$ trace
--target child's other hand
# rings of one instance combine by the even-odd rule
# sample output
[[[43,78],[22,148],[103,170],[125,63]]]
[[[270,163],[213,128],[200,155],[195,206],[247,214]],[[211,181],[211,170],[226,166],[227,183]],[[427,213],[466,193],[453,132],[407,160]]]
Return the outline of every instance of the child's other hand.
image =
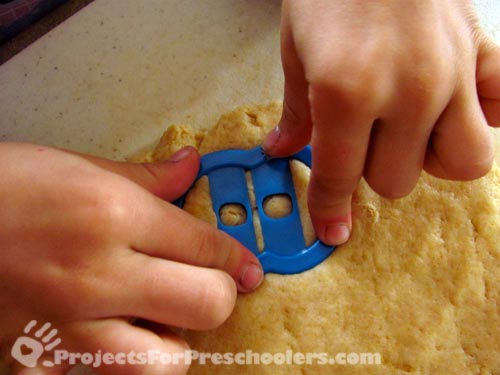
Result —
[[[500,126],[500,51],[481,30],[470,0],[343,1],[337,0],[284,0],[282,14],[282,59],[285,76],[284,109],[278,128],[270,133],[263,145],[267,153],[277,157],[292,154],[311,142],[313,150],[313,164],[309,195],[309,208],[314,226],[319,237],[331,245],[346,241],[351,227],[351,197],[362,175],[374,190],[385,197],[394,198],[405,196],[414,188],[422,168],[436,176],[449,179],[468,180],[483,176],[491,168],[494,152],[487,125]]]
[[[193,182],[199,167],[199,157],[195,149],[188,147],[181,150],[168,161],[155,164],[133,164],[116,162],[35,145],[2,143],[0,147],[0,195],[2,203],[0,209],[0,304],[2,312],[0,319],[1,345],[9,349],[28,321],[49,322],[58,330],[65,349],[82,352],[146,352],[153,349],[162,352],[184,352],[187,344],[162,327],[155,332],[129,324],[129,318],[140,318],[165,325],[202,330],[214,328],[226,320],[234,307],[237,289],[244,292],[255,289],[262,275],[260,265],[255,256],[234,239],[167,202],[179,197]],[[156,373],[184,373],[187,367],[182,363],[178,366],[102,366],[96,370],[101,374]]]

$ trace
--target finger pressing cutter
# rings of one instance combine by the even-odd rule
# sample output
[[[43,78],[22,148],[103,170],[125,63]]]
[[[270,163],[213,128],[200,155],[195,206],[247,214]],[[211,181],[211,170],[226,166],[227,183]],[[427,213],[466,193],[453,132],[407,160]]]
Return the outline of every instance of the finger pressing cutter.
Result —
[[[260,147],[249,150],[223,150],[204,155],[201,159],[201,166],[196,181],[203,176],[208,177],[213,210],[216,214],[218,228],[237,239],[257,256],[265,273],[292,274],[300,273],[314,267],[323,261],[334,251],[335,247],[326,245],[317,239],[311,246],[306,246],[300,218],[298,205],[289,164],[290,160],[298,160],[311,168],[311,150],[309,145],[299,152],[287,158],[269,158]],[[276,195],[284,195],[288,197],[292,205],[290,213],[284,217],[272,218],[265,213],[264,204],[267,198]],[[225,225],[221,219],[221,208],[229,204],[237,204],[246,210],[246,220],[238,225]],[[251,203],[245,173],[250,172],[255,195],[256,209],[260,222],[264,245],[261,252],[258,248],[253,217],[254,213]],[[183,207],[188,192],[175,203],[179,206]]]

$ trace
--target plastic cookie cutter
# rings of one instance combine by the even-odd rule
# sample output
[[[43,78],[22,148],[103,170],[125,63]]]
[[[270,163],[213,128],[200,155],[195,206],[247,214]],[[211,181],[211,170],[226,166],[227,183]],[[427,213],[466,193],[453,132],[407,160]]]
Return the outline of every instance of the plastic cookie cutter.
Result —
[[[311,168],[311,150],[309,145],[299,152],[289,157],[283,158],[271,158],[265,155],[260,147],[249,150],[223,150],[204,155],[201,159],[201,166],[196,181],[203,176],[208,176],[212,207],[217,217],[218,228],[234,237],[253,252],[257,256],[263,267],[264,273],[293,274],[302,272],[314,267],[323,261],[334,251],[335,247],[327,245],[318,240],[308,247],[306,246],[300,218],[298,205],[289,164],[289,160],[298,160]],[[289,197],[293,207],[289,215],[279,218],[271,218],[265,213],[263,205],[267,198],[276,195],[285,195]],[[241,205],[246,211],[246,219],[244,223],[233,226],[223,224],[220,215],[221,208],[228,204],[234,204]],[[254,227],[253,212],[249,197],[249,193],[245,174],[248,170],[251,174],[258,214],[260,221],[264,244],[263,250],[259,251]],[[176,202],[178,206],[183,207],[186,196],[189,192]]]

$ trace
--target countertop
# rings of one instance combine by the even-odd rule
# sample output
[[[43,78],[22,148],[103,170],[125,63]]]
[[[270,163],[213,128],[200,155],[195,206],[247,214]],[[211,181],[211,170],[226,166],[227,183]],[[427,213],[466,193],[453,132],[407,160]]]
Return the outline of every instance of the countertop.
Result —
[[[153,143],[169,123],[190,123],[200,127],[208,126],[222,113],[242,104],[264,102],[281,98],[282,80],[279,52],[279,1],[252,1],[230,0],[206,1],[179,1],[165,0],[131,1],[108,0],[93,2],[7,62],[0,66],[0,139],[42,143],[113,158],[121,159]]]
[[[279,34],[280,0],[188,0],[184,1],[166,0],[135,1],[131,0],[96,0],[0,66],[0,141],[25,141],[57,146],[117,159],[122,159],[154,143],[169,123],[189,123],[199,127],[209,126],[222,113],[242,104],[265,102],[281,98],[283,81],[279,53]],[[481,20],[488,32],[498,43],[500,36],[500,2],[496,0],[476,0]]]

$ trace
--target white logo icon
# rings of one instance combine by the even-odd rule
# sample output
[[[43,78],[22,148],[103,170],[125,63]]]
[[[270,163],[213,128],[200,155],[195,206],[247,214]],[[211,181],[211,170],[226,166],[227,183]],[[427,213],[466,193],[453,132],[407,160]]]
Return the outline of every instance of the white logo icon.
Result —
[[[58,333],[57,329],[53,328],[47,333],[51,326],[48,322],[42,325],[33,335],[34,337],[27,336],[30,332],[37,324],[37,320],[31,320],[24,328],[25,336],[18,337],[11,350],[11,354],[13,358],[26,367],[36,367],[39,359],[44,352],[49,352],[62,342],[59,337],[54,338]],[[54,363],[45,359],[42,364],[47,367],[52,367]]]

